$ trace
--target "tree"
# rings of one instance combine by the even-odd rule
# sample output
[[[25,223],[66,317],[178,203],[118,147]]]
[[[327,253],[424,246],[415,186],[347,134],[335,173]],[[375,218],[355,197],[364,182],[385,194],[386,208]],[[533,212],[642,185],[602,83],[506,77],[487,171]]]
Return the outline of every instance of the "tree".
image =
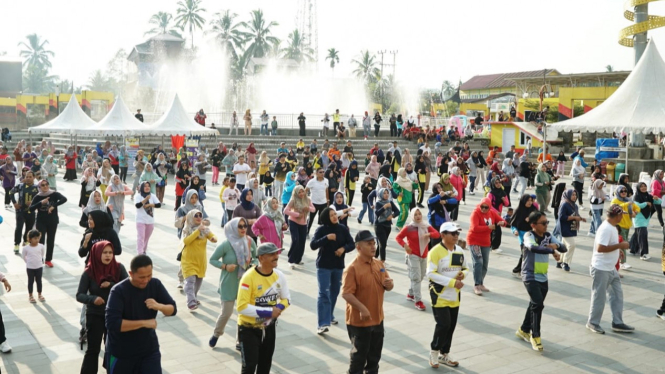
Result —
[[[42,94],[55,91],[55,83],[58,78],[57,76],[48,75],[48,69],[44,67],[29,64],[24,72],[23,81],[24,93]]]
[[[361,51],[361,56],[357,59],[353,59],[351,62],[356,64],[357,68],[353,72],[357,77],[362,79],[366,84],[377,82],[380,76],[380,71],[375,60],[376,56],[370,54],[368,50],[364,51]]]
[[[177,3],[179,7],[177,10],[177,15],[175,19],[176,23],[176,26],[182,29],[188,28],[192,40],[191,47],[194,48],[194,39],[193,32],[197,29],[202,29],[205,23],[205,19],[199,14],[207,11],[205,9],[200,7],[201,0],[182,0]]]
[[[89,79],[86,88],[92,91],[112,91],[114,81],[104,74],[98,68]]]
[[[219,12],[214,14],[214,18],[210,21],[211,29],[205,32],[205,34],[213,33],[215,38],[221,45],[234,59],[238,59],[238,51],[241,50],[244,43],[243,37],[239,29],[240,23],[234,23],[234,20],[238,15],[227,10],[222,13]]]
[[[450,81],[446,80],[442,83],[441,92],[441,96],[443,101],[447,100],[451,97],[457,92],[457,89]]]
[[[334,75],[334,71],[336,64],[338,64],[340,60],[339,57],[339,51],[338,51],[334,48],[330,48],[326,57],[325,58],[326,60],[330,60],[330,66],[333,72],[333,77]]]
[[[276,22],[272,21],[267,23],[264,17],[262,10],[258,9],[251,12],[251,22],[242,22],[241,25],[246,30],[241,32],[245,42],[249,44],[245,52],[246,56],[259,58],[264,57],[270,53],[270,50],[274,48],[274,45],[279,43],[279,39],[271,35],[272,33],[271,27],[280,25]]]
[[[152,16],[149,21],[149,24],[156,26],[145,33],[143,35],[164,34],[168,34],[182,38],[180,31],[183,29],[174,28],[170,27],[173,16],[169,13],[160,11]]]
[[[285,59],[291,59],[301,63],[306,60],[310,62],[314,60],[313,54],[314,50],[304,45],[305,43],[305,37],[301,35],[298,29],[296,29],[288,35],[288,46],[281,51]]]
[[[54,57],[54,52],[46,49],[46,45],[49,43],[47,39],[42,41],[40,36],[36,34],[31,34],[26,36],[29,43],[21,42],[17,45],[25,48],[20,51],[20,56],[25,59],[23,65],[35,66],[46,69],[50,68],[52,65],[49,59],[50,57]],[[47,75],[47,71],[44,73]]]
[[[613,66],[608,64],[607,66],[606,64],[606,72],[613,72],[614,70]]]

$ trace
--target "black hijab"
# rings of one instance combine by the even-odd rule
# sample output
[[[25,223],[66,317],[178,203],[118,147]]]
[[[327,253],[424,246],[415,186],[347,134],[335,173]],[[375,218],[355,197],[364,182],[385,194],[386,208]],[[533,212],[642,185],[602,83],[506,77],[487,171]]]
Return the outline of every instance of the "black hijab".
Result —
[[[638,182],[636,192],[633,200],[637,203],[642,203],[647,202],[651,203],[651,206],[646,206],[642,208],[640,212],[646,219],[650,218],[653,212],[654,208],[653,196],[647,192],[641,192],[640,187],[643,185],[647,185],[643,182]]]
[[[526,207],[526,203],[529,199],[534,200],[532,196],[528,194],[524,194],[521,198],[519,202],[518,206],[514,213],[510,222],[511,227],[515,227],[520,231],[528,231],[531,229],[530,224],[526,222],[526,218],[533,212],[537,210],[533,203],[532,203],[531,207]]]

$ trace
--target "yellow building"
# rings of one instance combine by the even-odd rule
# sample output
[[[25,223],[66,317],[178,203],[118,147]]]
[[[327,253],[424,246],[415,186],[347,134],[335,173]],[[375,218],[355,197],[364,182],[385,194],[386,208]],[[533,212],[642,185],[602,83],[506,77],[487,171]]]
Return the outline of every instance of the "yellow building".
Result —
[[[528,141],[531,141],[531,146],[534,151],[542,146],[543,142],[543,135],[538,132],[538,125],[526,122],[497,122],[491,124],[490,147],[498,146],[504,152],[510,148],[514,144],[517,150],[522,151],[527,148]],[[548,135],[547,144],[560,144],[561,140]]]

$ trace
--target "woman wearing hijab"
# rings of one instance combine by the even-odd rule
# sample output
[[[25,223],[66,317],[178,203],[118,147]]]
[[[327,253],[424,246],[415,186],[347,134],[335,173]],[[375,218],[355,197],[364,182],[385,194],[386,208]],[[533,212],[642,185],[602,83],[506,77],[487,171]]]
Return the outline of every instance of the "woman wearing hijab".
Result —
[[[374,227],[378,245],[375,253],[375,257],[380,259],[386,268],[388,266],[386,260],[387,242],[392,228],[393,218],[399,217],[400,213],[399,209],[393,201],[389,183],[388,184],[388,188],[381,187],[376,192],[376,201],[374,205],[375,215]]]
[[[567,160],[563,150],[561,150],[555,161],[557,166],[556,171],[556,175],[563,178],[564,174],[565,164]]]
[[[573,162],[573,167],[571,168],[570,175],[573,180],[572,184],[577,194],[579,205],[579,210],[584,210],[583,206],[582,193],[584,181],[585,173],[585,168],[581,164],[581,158],[575,158]],[[571,251],[569,248],[568,254],[574,251],[574,247]],[[566,246],[568,244],[564,243]],[[564,258],[566,255],[564,253]]]
[[[259,179],[255,177],[250,179],[249,179],[247,184],[247,188],[251,189],[253,193],[253,202],[261,208],[266,204],[267,198],[263,188],[259,183]]]
[[[200,203],[197,191],[191,190],[187,192],[185,201],[184,201],[182,206],[180,206],[176,212],[175,221],[174,226],[178,228],[177,235],[179,239],[181,236],[183,226],[184,227],[186,215],[193,209],[197,209],[203,212],[203,218],[207,221],[208,217],[203,207]]]
[[[407,177],[406,169],[400,168],[397,173],[397,178],[392,185],[392,190],[398,194],[397,201],[399,205],[400,213],[396,223],[397,230],[401,230],[404,226],[407,220],[409,214],[409,210],[414,198],[414,191],[418,188],[418,184],[413,182],[412,180]]]
[[[245,156],[246,154],[247,163],[251,165],[251,164],[253,160],[256,165],[256,154],[258,153],[255,147],[253,142],[251,142],[246,149]]]
[[[120,173],[120,177],[123,183],[126,183],[126,180],[128,168],[128,162],[130,158],[125,146],[121,146],[119,151],[118,154],[118,164]]]
[[[58,207],[67,202],[67,198],[58,192],[50,189],[49,184],[47,180],[41,180],[38,185],[39,187],[39,193],[33,199],[29,210],[37,212],[36,221],[36,229],[41,232],[40,244],[46,243],[47,250],[45,258],[45,265],[51,268],[53,267],[52,261],[56,231],[59,223]]]
[[[335,164],[331,163],[328,168],[325,172],[325,177],[328,181],[328,200],[333,202],[334,198],[334,194],[339,190],[339,173],[337,172]]]
[[[81,276],[76,296],[77,301],[86,306],[86,327],[88,344],[81,368],[81,373],[90,374],[98,372],[98,359],[103,339],[106,334],[105,317],[105,309],[111,289],[114,285],[128,277],[125,267],[116,261],[113,244],[107,241],[96,242],[92,249],[90,258],[86,265],[85,270]]]
[[[518,206],[509,222],[513,234],[518,237],[521,251],[517,266],[512,271],[513,275],[519,278],[521,275],[522,264],[524,245],[524,234],[529,231],[531,231],[531,227],[528,218],[531,213],[538,210],[532,196],[528,194],[523,194],[519,202]]]
[[[296,174],[290,170],[286,175],[281,197],[281,202],[284,207],[290,202],[293,191],[297,184],[295,178],[296,180]]]
[[[485,292],[490,292],[484,285],[484,279],[488,270],[489,261],[490,255],[492,230],[500,230],[501,226],[505,227],[507,224],[501,217],[498,211],[493,208],[490,198],[486,197],[481,200],[472,213],[470,219],[470,226],[466,240],[471,252],[473,261],[474,291],[475,295],[481,295]]]
[[[464,196],[465,186],[465,182],[462,175],[462,170],[457,167],[453,167],[451,171],[450,179],[450,183],[452,184],[455,189],[457,193],[455,197],[457,201],[458,208],[453,213],[452,217],[454,221],[457,221],[458,216],[459,212],[459,204],[462,203],[466,204],[463,200]]]
[[[615,190],[615,197],[611,202],[611,204],[616,204],[620,206],[625,213],[623,214],[622,219],[618,224],[619,230],[619,234],[625,242],[629,242],[629,232],[632,225],[632,219],[636,217],[643,208],[647,207],[647,202],[641,203],[634,203],[630,197],[628,197],[628,191],[624,185],[619,185]],[[620,269],[625,271],[633,267],[626,262],[626,251],[622,250],[620,261],[621,262]]]
[[[138,150],[137,154],[133,163],[135,170],[134,179],[133,183],[132,188],[133,193],[137,193],[136,192],[140,183],[141,178],[146,166],[149,162],[148,158],[145,155],[143,150]],[[132,199],[134,196],[132,194]]]
[[[619,177],[618,184],[623,186],[626,188],[627,192],[627,196],[628,198],[632,198],[634,194],[634,192],[630,184],[629,178],[629,174],[621,173]]]
[[[150,182],[143,182],[139,188],[139,193],[135,197],[134,201],[137,210],[136,215],[137,243],[137,254],[144,254],[146,253],[149,240],[154,229],[154,209],[162,206],[155,194],[150,192]]]
[[[471,157],[465,161],[468,170],[469,188],[469,192],[471,195],[475,195],[474,189],[475,189],[477,177],[478,177],[479,166],[478,153],[475,151],[471,153]]]
[[[131,188],[123,184],[119,175],[116,174],[111,177],[111,183],[107,189],[106,193],[109,198],[107,206],[110,209],[113,220],[113,228],[118,234],[124,220],[124,204],[126,197],[132,194]]]
[[[562,202],[559,206],[556,231],[560,232],[564,244],[568,250],[561,258],[561,262],[557,262],[557,268],[563,268],[564,271],[569,272],[576,246],[575,239],[580,228],[580,222],[586,222],[586,219],[581,217],[577,206],[578,196],[576,190],[572,189],[567,189],[562,195]]]
[[[441,184],[437,182],[432,186],[432,193],[428,199],[428,215],[427,219],[429,224],[438,232],[443,223],[451,221],[449,214],[445,206],[447,198]],[[431,238],[429,246],[432,247],[440,243],[440,238]]]
[[[96,210],[90,213],[87,218],[86,229],[83,234],[78,251],[79,257],[84,258],[87,265],[93,245],[101,241],[109,241],[113,246],[114,254],[119,256],[122,252],[122,246],[118,235],[113,228],[113,222],[110,216],[102,211]]]
[[[359,179],[359,175],[358,164],[356,160],[350,161],[349,167],[344,177],[344,189],[346,194],[347,200],[348,205],[352,205],[356,189],[356,184]]]
[[[506,192],[506,196],[508,200],[507,206],[511,206],[510,197],[510,192],[512,188],[513,181],[516,177],[515,169],[513,165],[513,160],[508,158],[503,160],[502,168],[501,172],[502,171],[504,175],[504,178],[502,178],[502,184]]]
[[[158,180],[155,186],[155,193],[160,202],[162,204],[165,192],[165,188],[167,184],[169,170],[170,170],[172,166],[166,159],[165,153],[158,153],[156,161],[152,167],[158,178]]]
[[[663,171],[659,169],[654,172],[651,184],[651,194],[655,200],[662,200],[665,195],[665,184],[663,181]],[[655,204],[654,207],[657,213],[659,222],[662,228],[665,225],[663,219],[663,213],[662,206],[658,204]]]
[[[263,243],[273,243],[278,248],[283,248],[283,232],[289,228],[285,221],[284,214],[282,213],[281,206],[277,198],[273,197],[265,204],[265,208],[262,215],[255,221],[251,228],[254,235]]]
[[[184,191],[184,196],[186,196],[189,190],[193,190],[197,191],[199,202],[203,207],[203,202],[207,197],[205,191],[205,187],[200,179],[198,175],[194,175],[190,180],[190,184]],[[185,199],[182,199],[183,204]]]
[[[92,192],[96,190],[97,179],[95,176],[93,169],[88,167],[84,171],[80,181],[81,183],[81,189],[79,203],[79,207],[84,208],[87,206]]]
[[[424,209],[416,207],[412,209],[409,215],[409,224],[402,229],[396,237],[397,243],[405,250],[410,286],[407,296],[407,300],[415,302],[415,308],[422,311],[426,309],[424,303],[422,302],[421,283],[426,274],[427,260],[430,240],[435,239],[440,239],[440,233],[431,226],[427,221],[424,213]]]
[[[142,185],[147,181],[151,190],[150,192],[156,195],[156,188],[157,184],[161,179],[154,171],[152,164],[146,162],[144,170],[138,182]],[[143,191],[138,191],[141,192]]]
[[[262,186],[264,182],[264,180],[263,179],[265,175],[270,169],[270,168],[273,163],[267,155],[267,152],[263,151],[260,156],[258,162],[258,166],[259,182]]]
[[[106,205],[103,199],[101,192],[96,189],[91,195],[86,206],[82,211],[82,214],[79,223],[79,227],[87,228],[88,220],[88,215],[93,211],[101,211],[107,213],[112,218],[112,212]]]
[[[547,167],[542,163],[537,166],[537,173],[534,181],[535,183],[537,200],[539,208],[542,213],[551,213],[547,209],[547,205],[549,204],[551,196],[550,191],[550,187],[553,183],[550,175],[546,171]]]
[[[348,228],[348,218],[355,209],[354,207],[351,207],[345,203],[345,194],[339,191],[335,193],[333,202],[329,207],[337,212],[339,225],[340,223]]]
[[[58,172],[58,168],[56,164],[54,164],[53,160],[53,156],[48,155],[45,160],[41,167],[41,176],[48,181],[52,189],[57,191],[56,180],[56,176]]]
[[[192,177],[191,171],[189,169],[189,164],[186,160],[180,163],[178,170],[176,174],[175,183],[176,181],[175,189],[175,193],[176,197],[175,206],[174,210],[177,211],[181,204],[182,197],[185,196],[185,191],[189,184]],[[184,200],[189,202],[189,196]],[[198,193],[197,198],[198,200]]]
[[[69,146],[67,151],[64,157],[65,161],[66,171],[64,178],[65,181],[72,181],[77,179],[76,170],[76,161],[79,155],[75,151],[73,146]]]
[[[289,148],[289,151],[287,155],[286,162],[289,166],[289,170],[294,171],[296,170],[296,167],[298,163],[297,156],[293,150]]]
[[[302,186],[296,186],[293,190],[289,201],[286,205],[283,212],[288,218],[289,229],[291,236],[291,246],[288,253],[288,261],[291,269],[295,269],[296,266],[304,264],[302,260],[304,254],[305,244],[307,233],[307,219],[310,213],[315,212],[316,210],[305,190]]]
[[[637,189],[634,200],[637,205],[646,204],[633,219],[633,223],[635,227],[635,231],[630,241],[630,252],[634,255],[640,255],[641,260],[646,261],[650,259],[649,253],[648,232],[648,225],[654,211],[654,207],[661,204],[661,199],[654,199],[652,195],[649,194],[647,185],[643,182],[638,182]]]
[[[605,201],[610,199],[604,191],[605,183],[602,179],[595,179],[589,189],[590,203],[591,211],[592,215],[592,219],[589,230],[589,235],[595,235],[597,230],[602,222],[603,211],[604,207]]]
[[[444,196],[446,209],[449,213],[451,218],[457,216],[456,212],[459,208],[459,201],[457,198],[458,194],[457,190],[451,182],[450,174],[446,173],[441,176],[440,183]]]
[[[233,149],[230,149],[228,154],[222,159],[222,165],[225,166],[226,174],[227,175],[233,175],[232,171],[235,164],[237,163],[238,159]]]
[[[415,168],[414,169],[418,177],[418,188],[419,192],[418,197],[417,206],[422,208],[424,206],[422,205],[424,198],[424,192],[427,187],[427,175],[428,171],[427,166],[425,162],[425,158],[422,154],[417,156],[417,160],[415,164]]]
[[[97,179],[100,183],[99,188],[102,194],[105,203],[108,198],[105,194],[106,189],[110,182],[111,178],[115,173],[110,164],[110,162],[108,159],[104,159],[102,163],[102,167],[98,171],[97,175]]]
[[[208,240],[213,243],[217,243],[217,238],[203,222],[203,214],[199,209],[194,209],[187,214],[182,233],[181,258],[181,268],[183,277],[185,280],[184,291],[187,298],[187,305],[190,311],[198,309],[199,302],[198,297],[198,292],[200,288],[207,269],[207,259],[206,248]]]
[[[110,162],[111,166],[116,174],[119,174],[119,167],[118,150],[116,145],[113,145],[107,155]]]
[[[255,235],[252,230],[252,226],[261,215],[262,211],[258,204],[255,204],[253,199],[254,195],[252,189],[246,188],[241,192],[240,199],[240,204],[234,209],[233,214],[233,218],[239,217],[241,218],[245,218],[249,227],[247,231],[247,234],[255,243],[257,239]]]
[[[378,179],[381,166],[378,162],[376,156],[372,154],[369,164],[365,167],[365,172],[370,175],[370,177],[375,186]]]
[[[317,326],[317,333],[321,335],[329,331],[330,326],[339,323],[334,316],[335,306],[342,282],[342,276],[345,265],[345,254],[355,249],[355,244],[347,226],[340,224],[335,210],[328,207],[323,210],[319,216],[319,225],[310,243],[310,248],[318,251],[316,263],[318,287],[317,310],[318,321]]]
[[[243,218],[234,218],[226,224],[224,231],[226,240],[218,245],[208,262],[214,267],[221,269],[218,290],[221,300],[221,312],[217,319],[213,334],[209,341],[209,347],[215,347],[219,337],[224,334],[225,327],[233,312],[241,278],[248,269],[257,262],[256,252],[257,244],[247,236],[249,223]],[[239,349],[238,337],[236,332],[236,349]]]
[[[4,188],[5,194],[4,202],[5,208],[9,208],[10,206],[12,196],[10,192],[16,185],[18,170],[14,164],[11,156],[7,156],[5,160],[5,164],[0,167],[0,175],[2,178],[2,187]]]
[[[306,187],[308,180],[309,182],[309,177],[304,167],[299,167],[297,171],[297,173],[296,182],[300,185],[304,187]]]

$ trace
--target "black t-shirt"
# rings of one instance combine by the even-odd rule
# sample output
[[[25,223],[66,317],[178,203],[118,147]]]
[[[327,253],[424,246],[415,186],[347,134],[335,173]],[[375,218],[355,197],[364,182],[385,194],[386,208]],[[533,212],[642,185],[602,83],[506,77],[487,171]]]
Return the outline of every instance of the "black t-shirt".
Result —
[[[140,122],[144,122],[144,118],[142,114],[141,113],[137,113],[136,115],[135,113],[135,118],[139,120]]]

